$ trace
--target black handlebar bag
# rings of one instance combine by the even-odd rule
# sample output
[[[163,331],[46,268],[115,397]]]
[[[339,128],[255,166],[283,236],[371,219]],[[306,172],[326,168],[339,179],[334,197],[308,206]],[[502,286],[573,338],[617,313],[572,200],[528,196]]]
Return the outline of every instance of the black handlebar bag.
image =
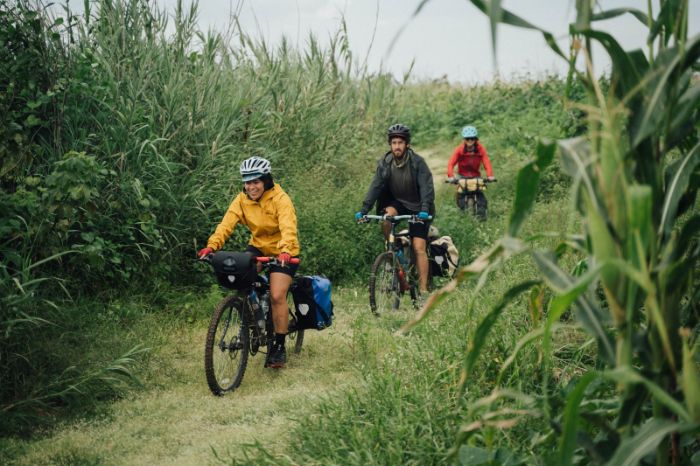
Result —
[[[257,277],[257,269],[253,254],[247,252],[238,252],[220,251],[213,254],[211,262],[218,281],[220,285],[226,288],[236,290],[243,290],[251,287]]]

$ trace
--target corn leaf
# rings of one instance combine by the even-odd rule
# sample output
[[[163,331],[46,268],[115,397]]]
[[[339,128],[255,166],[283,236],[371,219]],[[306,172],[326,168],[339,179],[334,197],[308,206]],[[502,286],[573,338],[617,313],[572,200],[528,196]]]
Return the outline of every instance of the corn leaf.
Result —
[[[693,353],[689,348],[687,338],[684,338],[683,345],[683,360],[682,365],[683,369],[682,376],[682,386],[688,410],[693,421],[700,422],[700,375],[694,359]]]
[[[681,96],[672,114],[672,119],[669,130],[669,133],[666,138],[666,145],[669,149],[674,147],[685,140],[690,134],[695,134],[696,128],[696,119],[694,116],[700,107],[700,82],[694,85],[689,87]]]
[[[663,115],[663,108],[673,112],[680,111],[674,104],[671,109],[666,101],[668,90],[672,88],[671,81],[673,77],[684,73],[694,65],[700,56],[700,33],[689,40],[684,46],[684,53],[676,47],[665,50],[658,58],[650,72],[659,76],[653,82],[648,90],[647,101],[639,118],[630,127],[632,145],[636,146],[649,135],[654,134],[658,131],[659,122]]]
[[[662,2],[662,6],[656,21],[652,25],[646,42],[652,43],[662,32],[666,33],[663,36],[663,46],[667,45],[669,40],[672,36],[676,19],[683,14],[682,8],[688,4],[683,0],[667,0]]]
[[[538,143],[536,154],[536,159],[530,162],[519,171],[516,186],[516,192],[508,229],[510,235],[516,237],[525,219],[532,209],[536,196],[540,177],[543,171],[551,162],[553,158],[556,146],[554,143],[542,141]]]
[[[564,423],[562,435],[560,438],[560,444],[557,465],[571,465],[574,453],[577,447],[576,442],[576,438],[578,429],[580,405],[586,390],[590,383],[596,379],[598,375],[594,370],[583,375],[578,382],[572,392],[568,394],[566,406],[564,414]]]
[[[604,327],[605,318],[602,312],[582,294],[590,283],[600,271],[600,267],[595,267],[588,273],[575,282],[571,276],[557,266],[548,255],[538,252],[534,252],[533,257],[547,284],[560,295],[552,301],[547,326],[551,326],[555,320],[559,318],[568,305],[575,301],[577,311],[576,316],[591,335],[595,337],[598,343],[601,355],[606,360],[615,361],[615,349],[610,337]],[[545,335],[545,345],[548,345],[548,331]]]
[[[463,365],[462,376],[460,382],[460,392],[464,390],[468,379],[492,328],[507,305],[521,294],[541,282],[533,280],[523,282],[509,289],[503,296],[501,300],[484,318],[479,324],[471,341],[468,345],[468,351]]]
[[[631,8],[617,8],[597,13],[591,16],[591,21],[605,20],[613,18],[629,13],[639,20],[646,27],[648,23],[648,16],[643,12],[637,9]]]
[[[568,57],[561,50],[552,34],[532,24],[507,10],[501,8],[500,16],[502,24],[506,24],[527,29],[532,29],[541,32],[548,46],[558,55],[568,61]],[[470,0],[472,4],[489,17],[491,17],[490,10],[491,12],[490,4],[491,2],[484,0]]]
[[[700,143],[698,143],[676,164],[671,167],[670,179],[666,191],[666,195],[664,200],[658,234],[661,236],[667,236],[675,224],[679,201],[686,192],[689,186],[691,177],[700,163]],[[697,185],[692,189],[697,190]]]
[[[683,405],[676,400],[655,383],[641,375],[641,374],[631,367],[619,367],[612,370],[603,372],[603,376],[616,382],[629,385],[638,384],[643,384],[653,398],[663,405],[685,422],[691,421],[690,415]]]
[[[674,431],[678,429],[679,424],[668,420],[653,418],[644,424],[634,436],[623,441],[616,451],[614,455],[605,466],[635,466],[639,464],[644,457],[653,452],[662,440]]]

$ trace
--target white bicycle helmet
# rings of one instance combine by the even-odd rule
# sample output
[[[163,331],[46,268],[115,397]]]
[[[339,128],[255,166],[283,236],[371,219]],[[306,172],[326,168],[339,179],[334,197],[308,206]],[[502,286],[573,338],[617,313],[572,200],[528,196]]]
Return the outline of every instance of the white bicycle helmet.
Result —
[[[263,176],[271,173],[271,163],[266,159],[257,156],[253,156],[241,162],[240,168],[240,172],[243,182],[250,181],[261,178]]]

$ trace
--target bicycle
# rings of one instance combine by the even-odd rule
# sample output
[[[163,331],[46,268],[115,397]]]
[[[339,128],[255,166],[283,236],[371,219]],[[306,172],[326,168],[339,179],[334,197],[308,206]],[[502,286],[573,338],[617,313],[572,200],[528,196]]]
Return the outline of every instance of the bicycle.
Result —
[[[236,292],[225,297],[216,307],[208,329],[205,347],[205,372],[208,385],[214,395],[221,396],[238,388],[242,381],[247,365],[249,355],[254,356],[259,352],[268,354],[274,339],[274,331],[271,308],[268,277],[257,271],[256,263],[261,263],[263,270],[272,265],[278,264],[277,259],[270,257],[253,257],[248,253],[241,253],[220,251],[203,258],[214,268],[221,285]],[[297,329],[297,320],[293,312],[294,306],[290,301],[291,291],[296,283],[292,283],[288,297],[289,316],[290,320],[287,339],[294,344],[293,353],[300,353],[304,338],[304,328]],[[298,264],[299,258],[293,258],[289,263]]]
[[[415,308],[419,303],[420,292],[418,284],[418,275],[410,237],[407,230],[396,233],[397,225],[404,220],[411,222],[422,222],[416,215],[399,215],[395,216],[383,215],[366,215],[361,218],[366,222],[371,220],[388,221],[392,225],[388,240],[385,244],[385,251],[377,255],[372,266],[369,282],[369,298],[371,311],[377,316],[390,309],[395,310],[399,308],[401,297],[408,291]],[[431,282],[430,267],[428,267],[428,281]]]
[[[486,198],[483,193],[486,189],[486,184],[497,181],[498,180],[479,177],[461,177],[457,178],[447,178],[444,183],[449,183],[457,185],[457,189],[455,195],[455,202],[459,209],[464,213],[471,211],[474,216],[482,221],[486,220],[488,211]]]

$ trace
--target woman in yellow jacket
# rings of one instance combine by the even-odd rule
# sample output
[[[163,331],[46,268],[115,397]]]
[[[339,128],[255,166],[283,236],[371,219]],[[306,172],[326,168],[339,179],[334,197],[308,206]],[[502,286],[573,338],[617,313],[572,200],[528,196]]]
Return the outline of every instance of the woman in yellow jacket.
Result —
[[[234,198],[222,220],[208,240],[207,247],[199,251],[198,256],[202,258],[221,248],[238,223],[247,226],[252,234],[247,250],[256,256],[277,256],[278,265],[270,265],[270,294],[275,336],[275,340],[264,367],[282,368],[286,362],[285,338],[288,331],[288,309],[286,297],[298,265],[290,263],[291,258],[298,257],[300,250],[298,238],[296,212],[289,196],[279,185],[273,181],[270,162],[262,157],[253,156],[243,161],[240,166],[240,172],[245,189]]]

